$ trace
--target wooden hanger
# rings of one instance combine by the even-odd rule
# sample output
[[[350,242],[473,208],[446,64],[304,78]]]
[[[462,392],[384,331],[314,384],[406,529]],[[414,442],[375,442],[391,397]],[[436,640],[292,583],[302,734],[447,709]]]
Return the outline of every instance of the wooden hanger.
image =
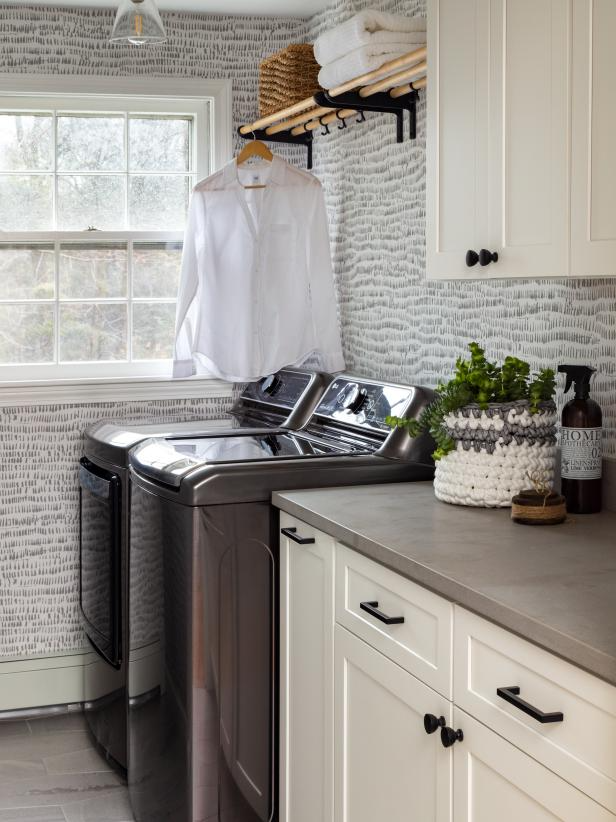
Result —
[[[259,140],[254,139],[247,143],[237,156],[235,165],[240,166],[253,156],[257,156],[269,162],[273,161],[273,154],[265,144]],[[243,187],[246,189],[258,189],[265,188],[265,185],[260,184],[258,185],[247,185]]]

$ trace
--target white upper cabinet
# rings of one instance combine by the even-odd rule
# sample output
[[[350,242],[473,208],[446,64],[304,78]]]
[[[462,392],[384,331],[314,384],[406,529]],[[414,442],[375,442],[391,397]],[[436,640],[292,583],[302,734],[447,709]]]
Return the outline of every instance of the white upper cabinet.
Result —
[[[616,2],[612,0],[574,0],[574,25],[575,37],[573,43],[572,190],[571,273],[577,276],[612,276],[616,274],[616,152],[614,148],[614,136],[616,131]]]
[[[471,278],[616,275],[616,156],[609,143],[616,124],[616,52],[612,42],[616,27],[616,4],[611,0],[428,0],[428,177],[427,200],[427,277],[432,278]],[[470,268],[467,264],[467,252],[481,253],[483,257]],[[492,261],[486,252],[498,254],[498,261]]]

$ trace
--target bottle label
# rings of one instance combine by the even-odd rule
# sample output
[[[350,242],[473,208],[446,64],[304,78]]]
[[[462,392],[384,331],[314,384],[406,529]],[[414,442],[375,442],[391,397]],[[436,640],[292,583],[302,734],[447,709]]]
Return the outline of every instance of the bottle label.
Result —
[[[602,478],[602,428],[577,428],[563,427],[561,439],[561,476],[566,479],[589,480]]]

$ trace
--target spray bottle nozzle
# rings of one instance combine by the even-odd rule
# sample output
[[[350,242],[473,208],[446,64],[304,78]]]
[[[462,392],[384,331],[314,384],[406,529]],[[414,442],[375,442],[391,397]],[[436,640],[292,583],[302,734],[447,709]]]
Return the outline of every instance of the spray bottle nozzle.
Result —
[[[558,365],[558,372],[565,373],[566,377],[565,393],[569,391],[573,383],[575,387],[575,395],[576,399],[585,399],[589,396],[590,390],[590,380],[596,369],[589,366],[575,365]]]

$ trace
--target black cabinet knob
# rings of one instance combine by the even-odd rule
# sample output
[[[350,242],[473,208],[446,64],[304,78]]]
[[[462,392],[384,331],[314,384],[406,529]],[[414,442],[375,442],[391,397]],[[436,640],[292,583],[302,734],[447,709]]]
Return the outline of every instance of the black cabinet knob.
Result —
[[[424,714],[424,727],[427,734],[432,734],[437,731],[439,727],[443,728],[446,724],[445,717],[441,716],[437,718],[435,715],[429,714]]]
[[[462,741],[464,737],[463,732],[461,729],[455,730],[446,726],[441,728],[441,740],[442,744],[445,748],[449,748],[457,741]]]
[[[466,263],[467,267],[472,267],[476,265],[479,260],[479,256],[476,251],[472,250],[468,250],[466,256]]]
[[[498,252],[491,252],[486,249],[481,249],[479,253],[471,249],[467,251],[466,258],[466,263],[467,267],[473,267],[479,262],[480,266],[485,266],[493,262],[496,263],[498,260]]]
[[[498,260],[498,252],[491,252],[486,249],[481,249],[478,256],[479,264],[482,266],[486,266],[492,262],[496,263]]]

